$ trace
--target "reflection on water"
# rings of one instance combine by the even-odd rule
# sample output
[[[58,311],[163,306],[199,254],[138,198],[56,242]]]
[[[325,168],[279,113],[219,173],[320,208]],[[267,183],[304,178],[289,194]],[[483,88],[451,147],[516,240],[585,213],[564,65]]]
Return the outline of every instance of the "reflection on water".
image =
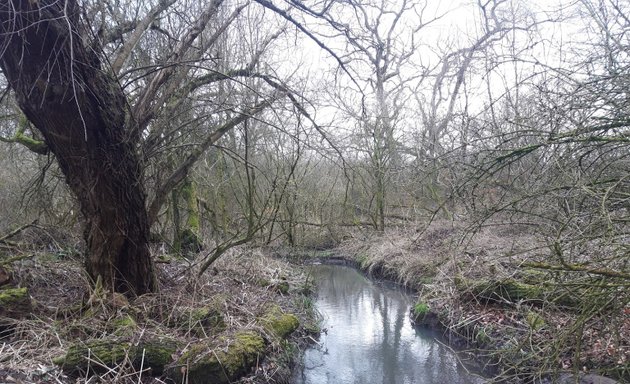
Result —
[[[408,316],[412,303],[410,297],[399,290],[373,283],[352,268],[327,265],[312,266],[312,275],[318,283],[318,295],[315,305],[324,318],[323,328],[327,330],[319,339],[320,345],[306,350],[303,360],[303,368],[296,373],[294,382],[300,384],[379,384],[417,383],[422,384],[476,384],[484,381],[467,373],[457,362],[456,358],[450,350],[436,341],[430,332],[413,326]]]

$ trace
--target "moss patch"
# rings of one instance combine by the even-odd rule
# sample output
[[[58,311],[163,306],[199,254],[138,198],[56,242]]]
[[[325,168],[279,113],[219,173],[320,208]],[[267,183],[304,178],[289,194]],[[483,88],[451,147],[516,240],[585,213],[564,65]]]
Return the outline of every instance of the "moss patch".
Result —
[[[143,362],[143,367],[151,367],[151,374],[158,376],[163,374],[165,366],[173,361],[173,356],[177,349],[177,345],[175,341],[169,340],[158,340],[140,344],[136,351],[137,353],[134,361],[134,365],[139,365],[139,363]]]
[[[265,345],[263,338],[259,335],[253,332],[243,332],[235,335],[235,339],[234,342],[227,351],[219,355],[220,360],[228,373],[234,378],[248,370],[258,359],[260,354],[264,351]]]
[[[142,342],[137,346],[128,341],[108,340],[95,340],[70,346],[65,356],[59,357],[52,361],[61,367],[65,372],[71,374],[81,374],[87,371],[101,372],[105,370],[102,366],[113,367],[127,360],[135,367],[151,368],[152,374],[159,375],[163,372],[164,366],[172,361],[171,356],[178,350],[175,342],[171,340],[158,340]]]
[[[259,359],[265,348],[264,339],[256,333],[247,331],[235,334],[233,338],[222,340],[225,346],[221,348],[215,348],[208,343],[199,343],[190,347],[167,372],[167,377],[175,382],[186,382],[190,384],[226,384],[231,382],[246,373]]]
[[[218,303],[214,303],[207,306],[196,308],[190,308],[184,309],[182,313],[173,321],[169,322],[169,326],[181,328],[189,332],[198,337],[207,337],[218,333],[226,329],[226,325]]]
[[[21,316],[29,313],[31,309],[31,303],[27,288],[23,287],[21,288],[9,288],[0,290],[0,316],[13,317],[21,317]]]
[[[487,280],[471,281],[461,278],[456,280],[457,287],[461,290],[469,292],[478,299],[488,302],[516,302],[520,300],[540,300],[541,296],[540,288],[536,286],[521,283],[513,279],[497,280]]]
[[[15,322],[10,320],[8,321],[2,320],[1,318],[9,318],[20,319],[25,317],[31,313],[32,309],[32,303],[27,288],[8,288],[0,290],[0,339],[12,334],[15,327]]]
[[[269,280],[263,277],[256,279],[256,284],[261,287],[265,288],[271,286],[272,284]]]
[[[533,311],[529,311],[526,316],[526,320],[528,324],[533,331],[536,331],[545,326],[545,322],[543,318],[537,313]]]
[[[416,318],[421,317],[423,318],[428,314],[429,310],[429,306],[425,303],[421,302],[414,305],[413,310],[414,315]]]
[[[136,322],[134,318],[127,314],[120,317],[116,318],[108,324],[108,328],[110,332],[117,336],[132,336],[136,331],[138,327]]]
[[[288,282],[283,280],[273,283],[271,287],[274,291],[283,294],[288,294],[290,286]]]
[[[490,302],[501,303],[510,302],[515,303],[521,301],[537,304],[545,302],[552,302],[555,304],[567,307],[575,307],[579,305],[579,301],[578,297],[572,296],[565,292],[559,292],[550,290],[543,284],[536,285],[524,283],[518,280],[510,278],[499,280],[488,279],[476,280],[469,280],[460,276],[455,279],[456,286],[459,290],[465,293],[472,294],[475,298],[484,302]]]
[[[99,366],[90,362],[90,359],[107,366],[113,366],[123,361],[126,355],[131,352],[131,344],[128,342],[121,342],[110,340],[96,340],[70,346],[65,356],[60,357],[53,360],[54,363],[61,366],[63,370],[69,373],[74,373],[83,372],[89,369],[99,370]]]
[[[28,295],[27,288],[23,287],[24,288],[12,288],[0,290],[0,304],[4,307],[9,306],[21,300]]]
[[[299,319],[293,314],[284,313],[279,307],[274,305],[258,320],[268,332],[279,339],[283,339],[287,337],[299,327]]]

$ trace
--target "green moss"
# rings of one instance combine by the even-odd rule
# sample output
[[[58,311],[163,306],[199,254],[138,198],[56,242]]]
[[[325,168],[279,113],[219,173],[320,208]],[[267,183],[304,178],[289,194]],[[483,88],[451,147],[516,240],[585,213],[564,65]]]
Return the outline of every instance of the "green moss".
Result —
[[[519,280],[521,280],[525,283],[535,285],[544,283],[548,281],[550,276],[547,272],[533,269],[526,269],[519,271],[518,276]]]
[[[564,291],[556,290],[545,284],[527,284],[515,279],[510,278],[499,280],[486,279],[478,280],[469,280],[458,275],[455,279],[456,287],[465,294],[472,294],[476,299],[487,302],[496,302],[500,303],[525,301],[528,302],[539,303],[548,302],[567,307],[574,307],[580,304],[579,294],[570,294]]]
[[[545,326],[545,322],[543,318],[537,313],[533,311],[529,311],[526,316],[526,320],[528,324],[532,330],[536,331]]]
[[[89,371],[101,372],[106,369],[102,366],[113,367],[121,363],[126,359],[135,367],[151,368],[152,374],[159,375],[163,372],[165,366],[172,361],[172,355],[178,350],[175,342],[171,340],[160,340],[146,341],[138,345],[134,345],[128,341],[106,340],[94,340],[69,346],[66,355],[53,359],[54,363],[60,366],[66,373],[75,374]]]
[[[235,335],[234,343],[229,347],[227,351],[219,354],[219,358],[229,375],[233,378],[243,373],[257,361],[260,354],[264,351],[265,345],[263,338],[259,335],[253,332],[242,332]]]
[[[177,258],[176,256],[168,254],[162,254],[157,256],[157,261],[164,263],[170,263],[176,260]]]
[[[299,325],[299,319],[293,314],[284,313],[278,306],[273,306],[258,320],[268,332],[279,339],[284,339],[297,329]]]
[[[195,308],[184,311],[174,325],[188,330],[198,337],[206,337],[209,335],[218,333],[226,328],[225,322],[222,313],[220,312],[218,303],[214,303],[205,307]]]
[[[135,321],[131,316],[127,315],[124,316],[113,321],[114,326],[119,327],[129,327],[136,328],[137,326],[136,322]]]
[[[289,290],[290,287],[288,282],[286,281],[280,281],[274,284],[273,283],[273,287],[274,291],[278,292],[282,294],[288,294]]]
[[[475,343],[476,341],[478,347],[482,347],[489,344],[491,340],[490,336],[487,334],[485,328],[481,328],[476,332],[475,337]]]
[[[200,233],[201,226],[200,223],[200,214],[198,205],[197,190],[196,186],[191,180],[187,178],[181,188],[181,194],[186,202],[187,212],[186,228],[179,234],[179,243],[181,248],[185,253],[185,255],[190,256],[199,252],[203,249],[203,242]]]
[[[115,335],[120,336],[132,336],[136,331],[138,327],[136,321],[130,315],[126,314],[111,321],[108,325],[109,330]]]
[[[194,322],[203,321],[206,317],[210,316],[211,312],[213,312],[212,308],[206,307],[203,307],[199,308],[194,308],[191,312],[190,310],[189,316],[190,320]]]
[[[368,254],[364,252],[359,252],[355,257],[355,259],[359,265],[361,269],[366,269],[369,265],[369,258]]]
[[[188,216],[187,221],[187,225],[194,233],[198,233],[200,229],[200,221],[198,205],[197,200],[197,190],[195,185],[190,179],[186,179],[185,183],[182,186],[181,192],[187,204]]]
[[[36,153],[41,154],[48,154],[48,148],[44,141],[39,140],[25,135],[24,133],[29,126],[29,123],[26,117],[22,115],[19,120],[18,129],[13,138],[7,139],[2,138],[1,141],[13,143],[17,143],[21,144],[25,146],[30,150]]]
[[[110,340],[96,340],[70,346],[65,356],[53,359],[54,363],[61,366],[64,371],[72,373],[85,371],[89,368],[96,370],[102,370],[101,364],[110,367],[122,362],[128,354],[133,353],[130,342],[121,342]],[[100,364],[94,364],[90,361],[96,361]]]
[[[502,302],[516,302],[521,300],[540,301],[543,297],[540,286],[525,284],[513,279],[493,280],[487,280],[471,281],[461,277],[455,280],[458,289],[472,293],[477,298],[485,301]]]
[[[28,298],[28,292],[26,287],[21,288],[14,288],[4,289],[0,290],[0,306],[6,307],[11,306],[22,301],[26,298]]]
[[[226,346],[218,348],[208,342],[204,342],[191,346],[167,372],[168,378],[175,382],[181,382],[185,381],[190,384],[225,384],[230,383],[248,371],[259,359],[265,348],[265,343],[262,337],[256,333],[247,331],[235,334],[233,338],[221,340]]]
[[[428,305],[425,303],[420,302],[420,303],[415,304],[413,308],[414,315],[417,317],[424,317],[428,313],[430,309]]]
[[[412,313],[413,321],[420,325],[428,326],[436,322],[437,318],[435,314],[431,312],[429,305],[423,302],[419,302],[414,305],[412,309]]]
[[[10,320],[6,321],[7,318],[22,318],[31,312],[33,305],[30,297],[26,288],[8,288],[4,289],[0,289],[0,339],[11,335],[15,328],[16,322]]]
[[[177,350],[177,345],[175,341],[171,340],[154,340],[156,341],[145,342],[138,347],[136,357],[133,364],[137,366],[141,363],[142,367],[151,367],[151,374],[158,376],[162,375],[165,366],[173,361],[173,356]]]
[[[20,318],[30,313],[32,308],[31,300],[27,288],[8,288],[0,290],[0,317]],[[0,334],[4,334],[10,327],[0,323]]]
[[[216,308],[212,307],[206,307],[193,310],[191,314],[191,319],[196,323],[194,328],[197,332],[198,336],[200,336],[209,332],[211,333],[220,331],[226,328],[223,316]]]
[[[265,288],[271,286],[271,282],[267,279],[263,278],[259,278],[258,280],[257,278],[256,284],[261,287]]]
[[[323,259],[330,258],[336,255],[334,253],[332,250],[317,250],[313,252],[313,257],[316,258]]]

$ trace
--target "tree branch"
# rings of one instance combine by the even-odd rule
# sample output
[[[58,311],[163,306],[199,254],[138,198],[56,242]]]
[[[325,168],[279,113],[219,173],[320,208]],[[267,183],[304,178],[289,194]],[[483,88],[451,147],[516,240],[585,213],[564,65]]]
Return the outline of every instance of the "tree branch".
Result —
[[[277,94],[275,97],[264,101],[242,112],[213,131],[180,165],[166,180],[162,186],[157,189],[155,197],[149,206],[149,221],[151,224],[156,221],[159,211],[166,200],[168,193],[180,183],[188,174],[193,166],[206,150],[226,133],[241,123],[261,112],[272,104],[276,100],[282,96]]]
[[[112,64],[112,70],[114,74],[118,74],[122,67],[145,32],[149,29],[156,18],[178,0],[161,0],[135,27],[132,34],[125,43]],[[123,30],[119,31],[122,35]]]
[[[25,116],[22,115],[20,118],[19,127],[18,129],[12,138],[7,138],[0,136],[0,141],[7,143],[17,143],[23,145],[31,151],[38,154],[42,155],[46,155],[49,153],[49,149],[46,143],[42,140],[38,140],[31,137],[25,135],[24,133],[26,129],[29,125],[28,121]]]
[[[608,277],[615,278],[619,278],[623,279],[630,280],[630,274],[618,271],[608,269],[596,268],[590,268],[584,265],[572,264],[555,265],[541,262],[528,262],[521,265],[528,268],[551,270],[555,271],[578,272],[582,272]]]

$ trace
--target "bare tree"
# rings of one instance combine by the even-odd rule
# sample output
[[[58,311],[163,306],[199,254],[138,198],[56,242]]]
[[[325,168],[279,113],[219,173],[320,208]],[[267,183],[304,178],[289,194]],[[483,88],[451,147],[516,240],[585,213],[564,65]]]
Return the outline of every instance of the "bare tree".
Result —
[[[218,0],[202,4],[189,4],[172,0],[138,3],[80,2],[74,0],[29,2],[15,0],[0,5],[0,66],[22,111],[42,135],[46,147],[55,157],[86,218],[85,237],[87,245],[86,269],[94,281],[101,279],[105,287],[131,295],[137,295],[154,290],[156,286],[148,245],[150,227],[157,219],[171,191],[183,181],[204,152],[227,132],[268,107],[288,90],[270,75],[255,72],[256,65],[271,42],[280,35],[277,31],[268,31],[248,57],[231,68],[216,67],[219,38],[227,34],[246,8],[252,6],[247,2],[228,4]],[[150,180],[151,200],[147,205],[144,174],[145,164],[157,154],[172,150],[173,138],[185,135],[192,122],[204,132],[197,143],[190,145],[180,161],[169,173]],[[215,97],[218,84],[238,85],[237,78],[257,77],[262,78],[265,88],[255,91],[266,95],[253,104],[241,104],[238,97],[229,99]],[[168,120],[169,114],[181,111],[187,100],[194,100],[190,107],[195,109],[190,119]],[[237,87],[230,95],[241,95],[247,88]]]
[[[398,127],[404,118],[404,105],[410,96],[408,89],[418,76],[410,72],[411,64],[417,53],[419,31],[432,21],[423,14],[426,4],[408,0],[396,3],[366,1],[333,3],[317,14],[324,18],[336,33],[336,37],[345,42],[344,57],[354,82],[339,81],[339,94],[334,96],[337,107],[353,121],[348,124],[357,126],[356,144],[349,147],[368,158],[369,163],[364,176],[358,176],[363,180],[368,193],[369,211],[375,228],[383,232],[386,224],[386,201],[393,170],[398,157]]]
[[[524,40],[513,46],[492,70],[502,71],[505,87],[488,87],[484,110],[468,115],[469,133],[465,160],[460,158],[459,190],[471,209],[465,213],[475,222],[471,228],[478,229],[480,225],[509,225],[540,236],[539,249],[517,265],[518,271],[528,268],[547,272],[550,295],[565,295],[575,300],[575,311],[566,325],[552,332],[553,341],[534,358],[545,362],[536,368],[545,374],[553,373],[559,368],[551,356],[566,352],[566,345],[572,345],[568,364],[577,371],[584,365],[584,344],[595,329],[616,334],[623,326],[619,316],[630,301],[626,288],[629,279],[628,214],[630,122],[626,91],[630,62],[627,28],[630,10],[623,2],[593,2],[585,0],[562,9],[563,17],[569,17],[570,38],[544,40],[544,51]],[[606,373],[623,377],[628,371],[615,357]],[[512,370],[520,374],[531,368],[513,365]],[[614,342],[620,349],[627,348],[627,343],[619,339]],[[548,308],[554,308],[558,303],[544,302]]]

